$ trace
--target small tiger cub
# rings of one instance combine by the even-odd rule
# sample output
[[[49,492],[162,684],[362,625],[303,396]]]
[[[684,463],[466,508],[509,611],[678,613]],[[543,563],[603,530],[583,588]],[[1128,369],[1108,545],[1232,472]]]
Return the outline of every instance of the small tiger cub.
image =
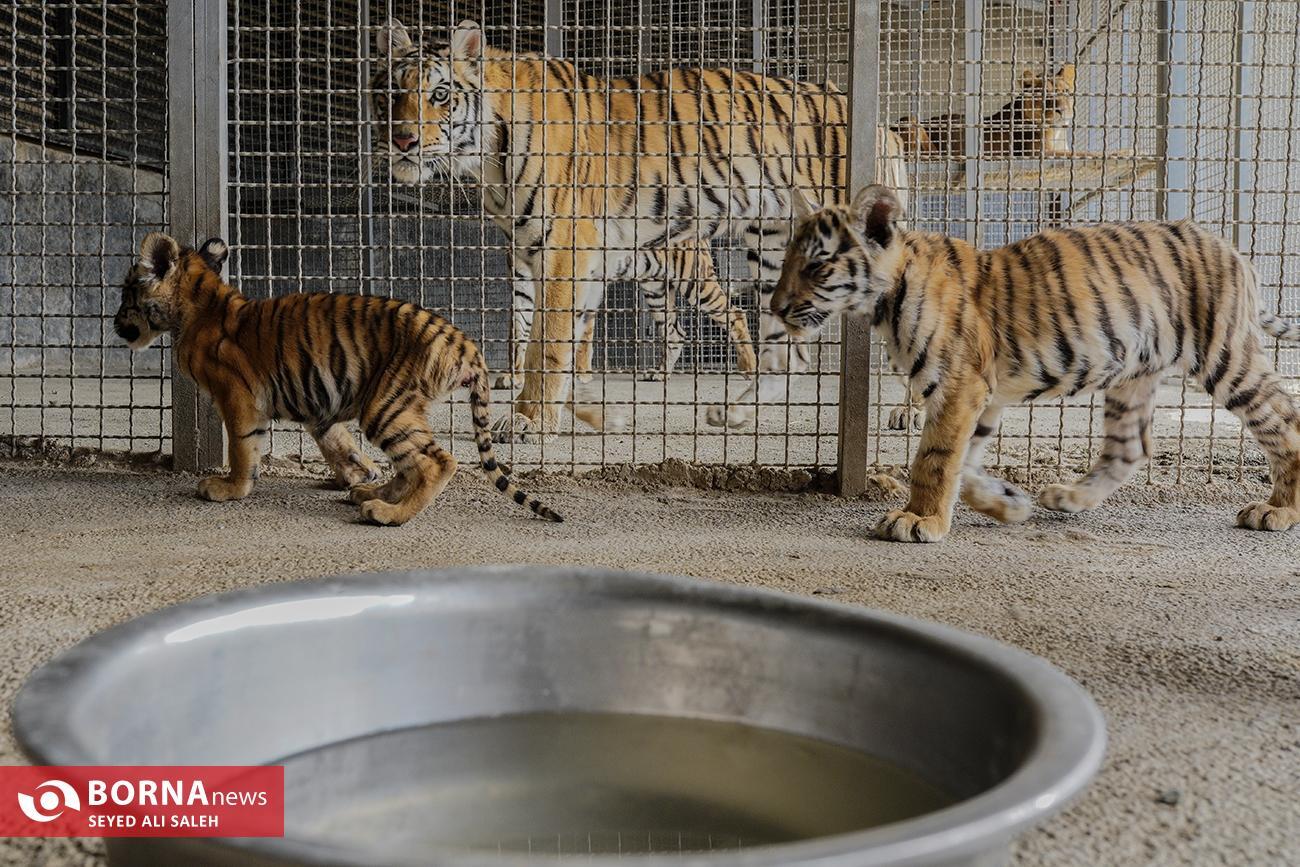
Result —
[[[272,419],[291,419],[305,426],[366,520],[383,525],[400,525],[415,515],[446,487],[458,462],[435,442],[426,417],[430,404],[454,389],[468,388],[480,466],[498,490],[541,517],[558,523],[562,517],[514,485],[494,456],[491,435],[489,374],[478,346],[446,320],[413,304],[390,299],[344,294],[295,294],[269,300],[248,300],[218,276],[229,249],[220,239],[210,239],[196,252],[163,233],[151,233],[143,240],[139,257],[126,276],[113,327],[134,351],[147,347],[165,330],[173,334],[175,362],[216,402],[227,431],[230,474],[202,479],[197,495],[209,501],[239,500],[251,493]],[[384,451],[393,463],[395,477],[380,486],[375,466],[363,456],[343,422],[359,419],[366,438]]]
[[[1236,517],[1239,527],[1282,531],[1300,522],[1300,416],[1264,349],[1265,334],[1300,342],[1300,327],[1260,312],[1255,271],[1231,244],[1190,222],[1109,224],[1047,231],[992,251],[979,251],[957,239],[898,227],[901,209],[893,191],[875,184],[862,190],[850,207],[814,208],[795,198],[800,213],[771,305],[793,336],[809,337],[840,312],[866,316],[880,333],[891,358],[926,401],[926,419],[912,470],[910,502],[882,518],[874,532],[884,539],[916,542],[941,540],[949,530],[958,489],[968,506],[1006,523],[1029,518],[1032,502],[1022,490],[985,472],[982,452],[1007,404],[1100,391],[1105,393],[1104,438],[1099,459],[1082,480],[1045,487],[1037,502],[1048,509],[1070,513],[1093,508],[1130,477],[1150,455],[1150,431],[1158,382],[1166,371],[1187,371],[1248,427],[1268,457],[1274,487],[1268,501],[1249,503]]]

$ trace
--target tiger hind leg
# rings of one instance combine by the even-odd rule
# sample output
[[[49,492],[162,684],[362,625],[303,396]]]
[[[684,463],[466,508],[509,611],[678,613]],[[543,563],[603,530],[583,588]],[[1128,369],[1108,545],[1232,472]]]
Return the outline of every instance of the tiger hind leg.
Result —
[[[375,482],[380,474],[375,464],[361,452],[355,440],[344,424],[336,423],[320,429],[313,429],[311,433],[323,457],[334,473],[334,481],[337,487],[345,490]]]
[[[415,400],[390,419],[363,418],[363,424],[368,438],[387,454],[397,477],[386,486],[368,491],[377,495],[360,503],[362,516],[365,520],[382,525],[401,525],[425,508],[447,485],[457,468],[455,459],[435,443],[426,419],[427,401]],[[376,413],[383,413],[386,401],[376,400],[373,404]],[[358,489],[354,494],[354,500],[366,495]],[[380,492],[397,501],[390,503]]]
[[[1285,390],[1268,357],[1256,351],[1240,374],[1222,376],[1218,382],[1206,381],[1207,389],[1231,411],[1238,416],[1249,429],[1268,459],[1273,487],[1269,500],[1249,503],[1237,515],[1237,526],[1255,530],[1282,531],[1300,523],[1300,415],[1291,396]]]
[[[1028,494],[1016,486],[989,474],[983,465],[984,452],[988,440],[996,430],[1002,413],[1002,406],[994,404],[986,408],[979,418],[969,443],[962,470],[961,499],[971,508],[1004,523],[1018,523],[1027,519],[1032,513],[1033,501]]]
[[[731,304],[731,298],[718,281],[710,259],[700,255],[696,257],[696,277],[686,282],[684,292],[685,300],[699,309],[718,325],[726,330],[737,355],[737,369],[746,374],[752,374],[757,370],[758,364],[745,313]]]
[[[668,279],[643,280],[641,285],[643,297],[650,314],[656,324],[663,343],[664,354],[661,365],[642,374],[642,381],[667,381],[673,372],[684,346],[685,339],[675,307],[675,294]]]
[[[410,487],[411,481],[407,476],[400,474],[395,474],[388,482],[381,484],[376,483],[360,485],[351,488],[349,496],[354,503],[360,505],[370,500],[379,499],[394,504],[400,502],[406,495]]]
[[[1043,489],[1038,502],[1046,508],[1055,511],[1074,513],[1094,508],[1115,490],[1129,480],[1151,455],[1150,429],[1152,421],[1158,377],[1151,374],[1110,388],[1105,393],[1103,432],[1104,438],[1100,456],[1084,478],[1072,484],[1052,484]]]

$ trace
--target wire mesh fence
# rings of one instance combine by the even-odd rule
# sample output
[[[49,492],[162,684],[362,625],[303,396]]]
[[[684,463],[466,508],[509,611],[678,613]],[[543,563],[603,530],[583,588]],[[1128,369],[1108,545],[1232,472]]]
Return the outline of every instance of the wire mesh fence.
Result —
[[[636,0],[618,5],[577,0],[303,0],[225,0],[229,279],[252,298],[306,291],[359,292],[409,299],[446,315],[481,344],[502,380],[493,397],[505,420],[523,393],[502,456],[517,467],[567,471],[669,460],[795,468],[834,468],[840,443],[841,335],[836,328],[812,348],[766,348],[762,285],[779,265],[789,218],[781,197],[791,182],[828,201],[846,193],[852,153],[879,154],[879,172],[906,191],[911,224],[996,246],[1048,226],[1111,220],[1192,218],[1232,238],[1260,269],[1266,307],[1284,317],[1300,316],[1300,277],[1291,250],[1300,184],[1296,174],[1297,0],[831,0]],[[40,436],[98,448],[171,449],[171,388],[166,348],[131,358],[104,326],[116,303],[115,281],[145,230],[167,225],[166,8],[162,0],[20,4],[0,14],[0,48],[11,61],[0,87],[0,202],[9,230],[0,234],[0,436]],[[1265,473],[1264,462],[1234,417],[1177,378],[1162,385],[1149,479],[1174,481]],[[1051,478],[1087,467],[1101,440],[1101,400],[1086,398],[1008,410],[989,456],[1000,467]],[[448,43],[464,18],[482,25],[482,105],[459,129],[473,142],[452,172],[421,125],[411,176],[396,138],[412,130],[391,108],[403,91],[434,107]],[[918,443],[917,412],[877,346],[868,368],[848,375],[870,378],[867,439],[851,443],[853,461],[906,465]],[[857,23],[873,25],[879,12],[876,105],[882,125],[868,136],[848,99]],[[454,401],[433,420],[455,447],[469,447],[467,413]],[[563,199],[582,202],[585,241],[556,241]],[[286,428],[272,439],[277,454],[312,459],[311,441]],[[772,169],[749,175],[735,155],[743,150],[768,155]],[[1279,346],[1276,361],[1289,380],[1300,376],[1300,355]],[[1008,106],[1044,104],[1041,120],[1008,122]],[[568,399],[604,414],[603,430],[569,412]],[[520,142],[533,149],[532,176],[506,176],[500,166],[523,167]],[[412,44],[397,53],[387,20],[400,19]],[[556,312],[567,303],[568,329],[549,333]],[[781,103],[797,80],[809,98]],[[553,356],[522,352],[529,336]],[[763,370],[748,371],[746,340]]]
[[[0,198],[0,454],[25,453],[51,444],[99,449],[154,451],[170,449],[170,389],[168,357],[160,348],[133,357],[116,339],[107,323],[119,300],[113,287],[124,272],[142,233],[166,225],[165,8],[161,0],[111,4],[76,2],[10,3],[0,13]]]
[[[391,74],[411,58],[427,70],[447,66],[439,57],[460,20],[479,21],[489,54],[481,61],[508,79],[530,75],[540,55],[566,58],[542,85],[541,114],[524,112],[525,88],[484,87],[493,120],[477,119],[483,133],[500,124],[512,140],[529,139],[554,168],[532,184],[541,198],[584,197],[582,219],[600,250],[570,244],[569,257],[586,259],[585,306],[592,335],[567,334],[560,390],[601,409],[609,424],[601,431],[560,412],[541,442],[513,441],[505,450],[515,466],[570,470],[625,463],[655,463],[674,457],[705,464],[742,463],[805,467],[834,464],[838,362],[833,337],[808,355],[807,370],[779,371],[781,396],[757,410],[757,422],[730,427],[709,424],[708,407],[742,399],[746,389],[742,356],[760,335],[759,306],[743,231],[753,220],[692,214],[679,238],[698,231],[712,246],[670,243],[642,225],[627,234],[619,216],[591,203],[614,199],[637,182],[638,163],[614,141],[631,128],[657,123],[640,116],[675,88],[672,70],[714,69],[743,71],[718,95],[739,102],[765,99],[770,75],[845,83],[849,8],[707,0],[621,4],[379,2],[307,4],[230,1],[231,278],[254,296],[291,291],[360,291],[409,299],[444,313],[482,344],[495,371],[514,372],[512,387],[497,389],[498,413],[508,416],[513,395],[538,373],[522,356],[530,321],[520,315],[520,304],[536,306],[531,322],[548,321],[546,273],[520,278],[527,257],[540,269],[564,266],[562,245],[545,240],[524,252],[514,235],[526,234],[523,196],[505,209],[490,198],[502,193],[479,173],[427,173],[415,182],[390,170],[388,141],[402,121],[381,111],[406,86]],[[728,196],[728,180],[668,174],[663,195],[697,202]],[[659,121],[672,151],[687,137],[718,139],[719,122],[700,111],[692,122]],[[779,267],[786,216],[752,236],[754,253]],[[822,119],[754,117],[755,146],[789,123],[805,138]],[[384,21],[399,18],[411,40],[408,56],[377,51]],[[465,434],[463,410],[454,403],[442,423],[444,433]],[[273,448],[292,455],[310,447],[299,436],[280,434]],[[578,182],[561,167],[570,161],[592,176]],[[812,153],[815,160],[844,162],[847,153]],[[830,95],[841,104],[837,140],[844,142],[843,95]],[[472,154],[479,161],[512,160],[512,154]],[[690,160],[690,153],[653,154],[653,159]]]

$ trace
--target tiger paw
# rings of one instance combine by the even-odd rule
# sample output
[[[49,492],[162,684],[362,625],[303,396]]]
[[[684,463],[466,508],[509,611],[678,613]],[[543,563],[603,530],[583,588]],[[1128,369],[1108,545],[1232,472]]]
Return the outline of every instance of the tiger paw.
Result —
[[[754,407],[732,404],[730,405],[714,405],[707,408],[706,415],[706,420],[709,425],[716,427],[738,428],[746,425],[754,420]]]
[[[949,519],[945,516],[939,515],[923,516],[901,509],[896,509],[885,515],[875,527],[873,533],[878,538],[891,541],[912,542],[938,542],[946,536],[949,528]]]
[[[197,487],[197,493],[200,498],[213,502],[221,502],[242,499],[251,491],[253,485],[251,480],[233,480],[220,476],[215,476],[202,479]]]
[[[909,429],[920,430],[923,426],[923,416],[921,412],[910,406],[902,406],[892,409],[888,418],[887,425],[890,430],[904,431]]]
[[[1074,485],[1054,484],[1046,486],[1040,493],[1038,499],[1039,504],[1049,510],[1067,513],[1076,513],[1094,508],[1098,503],[1096,497],[1088,490],[1080,486]]]
[[[530,416],[516,412],[509,416],[503,416],[497,419],[492,428],[492,437],[494,442],[503,443],[509,442],[522,443],[538,443],[552,439],[554,435],[548,433],[536,422]]]
[[[645,382],[667,382],[669,378],[669,374],[665,371],[661,370],[647,370],[642,373],[639,379]]]
[[[1264,502],[1252,502],[1240,511],[1237,517],[1237,526],[1248,529],[1266,531],[1284,531],[1300,522],[1300,509],[1293,507],[1277,506]]]
[[[379,477],[379,470],[373,462],[360,453],[354,451],[344,460],[335,467],[335,481],[341,489],[349,489],[376,482]]]
[[[348,493],[348,499],[355,504],[362,505],[372,500],[380,498],[380,491],[382,486],[378,484],[372,483],[352,486]]]
[[[961,496],[964,502],[973,509],[1004,523],[1019,523],[1029,519],[1033,510],[1033,500],[1028,494],[1016,486],[997,478],[983,474],[973,475],[968,474],[963,477]]]
[[[575,374],[576,380],[580,383],[591,383],[595,377],[591,371],[580,371]]]
[[[379,499],[372,499],[362,504],[361,509],[361,516],[365,521],[382,526],[398,526],[405,522],[406,517],[402,508]]]
[[[512,389],[516,387],[516,379],[513,373],[508,372],[504,372],[498,375],[493,387],[497,389]]]

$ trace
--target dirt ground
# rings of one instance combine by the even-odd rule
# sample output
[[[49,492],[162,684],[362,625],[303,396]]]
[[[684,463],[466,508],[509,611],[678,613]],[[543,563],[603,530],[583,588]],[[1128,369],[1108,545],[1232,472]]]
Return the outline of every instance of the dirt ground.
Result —
[[[355,509],[305,478],[270,477],[242,504],[211,505],[193,499],[194,478],[154,471],[66,470],[0,462],[0,700],[6,707],[31,669],[93,631],[194,596],[262,583],[349,572],[507,562],[598,565],[686,575],[832,597],[836,600],[928,618],[991,636],[1047,658],[1091,690],[1107,716],[1111,741],[1103,772],[1084,797],[1017,845],[1017,863],[1025,865],[1300,864],[1300,530],[1279,536],[1232,529],[1237,507],[1260,492],[1235,486],[1129,487],[1095,513],[1069,518],[1042,513],[1024,525],[1005,529],[960,507],[954,533],[939,546],[904,546],[868,540],[864,534],[896,493],[847,502],[819,495],[725,493],[606,480],[550,478],[530,484],[569,519],[561,526],[530,520],[471,472],[462,472],[433,508],[402,529],[381,529],[355,523]],[[98,864],[97,841],[0,841],[0,864]],[[0,763],[19,762],[6,721],[0,740]]]

